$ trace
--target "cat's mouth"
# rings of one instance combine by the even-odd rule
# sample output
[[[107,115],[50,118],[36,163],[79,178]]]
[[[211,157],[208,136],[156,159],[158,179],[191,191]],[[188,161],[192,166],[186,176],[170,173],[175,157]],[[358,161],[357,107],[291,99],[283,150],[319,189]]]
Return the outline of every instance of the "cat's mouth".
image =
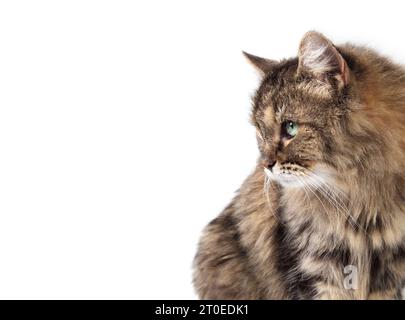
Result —
[[[302,185],[301,180],[304,176],[304,168],[300,166],[293,164],[285,164],[281,165],[277,162],[271,169],[265,168],[264,169],[266,175],[269,180],[274,180],[280,184],[284,187],[299,187]]]
[[[274,166],[270,169],[266,168],[264,169],[267,179],[272,180],[277,182],[284,187],[297,188],[301,188],[305,186],[311,186],[315,188],[325,183],[326,176],[325,171],[321,166],[316,166],[313,168],[307,168],[295,163],[285,163],[281,164],[276,162]]]

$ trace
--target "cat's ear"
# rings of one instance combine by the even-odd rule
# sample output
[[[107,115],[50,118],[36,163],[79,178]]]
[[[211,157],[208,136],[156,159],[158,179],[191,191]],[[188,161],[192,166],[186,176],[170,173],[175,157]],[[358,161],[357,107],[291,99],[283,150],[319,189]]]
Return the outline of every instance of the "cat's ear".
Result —
[[[271,70],[278,62],[276,61],[260,57],[250,54],[244,51],[242,51],[244,55],[248,60],[262,76],[270,72]]]
[[[311,73],[319,79],[323,81],[327,81],[329,76],[333,76],[339,81],[342,86],[347,85],[349,81],[349,70],[345,60],[332,43],[332,42],[320,33],[314,31],[310,31],[304,35],[301,41],[298,54],[299,60],[299,72],[305,70]]]

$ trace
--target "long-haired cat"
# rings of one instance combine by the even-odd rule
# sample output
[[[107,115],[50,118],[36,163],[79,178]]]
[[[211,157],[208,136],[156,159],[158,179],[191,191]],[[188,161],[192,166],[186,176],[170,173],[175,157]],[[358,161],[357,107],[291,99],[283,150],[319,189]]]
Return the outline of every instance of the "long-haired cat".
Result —
[[[251,121],[256,128],[260,157],[254,171],[245,181],[235,197],[222,213],[207,226],[201,239],[194,263],[194,284],[200,298],[207,299],[398,299],[405,281],[405,69],[367,48],[348,45],[337,46],[318,32],[308,32],[300,42],[297,58],[275,61],[245,54],[250,61],[262,73],[263,79],[254,97]]]

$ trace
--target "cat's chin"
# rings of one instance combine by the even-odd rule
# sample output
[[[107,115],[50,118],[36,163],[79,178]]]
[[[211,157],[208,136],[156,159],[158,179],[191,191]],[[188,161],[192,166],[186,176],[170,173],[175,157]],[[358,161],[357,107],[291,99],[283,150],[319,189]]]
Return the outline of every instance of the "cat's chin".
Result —
[[[264,171],[266,175],[270,181],[274,181],[281,185],[282,187],[287,188],[302,188],[303,186],[302,180],[294,175],[290,174],[275,174],[273,173],[269,170],[265,168]]]
[[[280,176],[275,179],[276,183],[277,181],[282,187],[287,188],[302,188],[303,186],[302,182],[297,178],[294,176]]]

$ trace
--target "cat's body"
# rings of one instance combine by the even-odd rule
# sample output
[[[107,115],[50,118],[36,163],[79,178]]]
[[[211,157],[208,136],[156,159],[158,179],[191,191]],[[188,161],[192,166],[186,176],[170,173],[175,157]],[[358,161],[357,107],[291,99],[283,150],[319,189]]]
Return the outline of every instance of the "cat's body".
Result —
[[[247,56],[263,72],[264,78],[255,98],[252,119],[258,130],[261,155],[255,170],[245,181],[237,195],[222,213],[206,227],[195,260],[194,284],[200,297],[206,299],[398,299],[405,280],[405,70],[369,50],[352,46],[335,47],[319,33],[310,32],[304,38],[300,47],[299,58],[276,62],[252,56]]]

